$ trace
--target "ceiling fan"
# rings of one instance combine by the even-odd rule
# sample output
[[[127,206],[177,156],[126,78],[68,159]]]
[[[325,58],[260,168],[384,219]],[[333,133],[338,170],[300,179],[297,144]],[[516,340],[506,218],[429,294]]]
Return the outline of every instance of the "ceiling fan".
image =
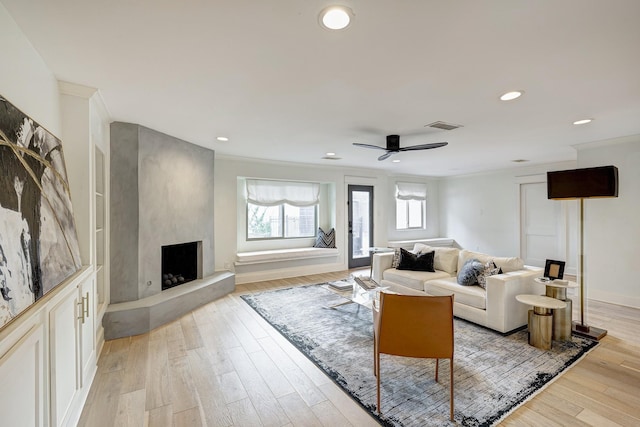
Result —
[[[442,147],[449,144],[446,142],[423,144],[401,148],[399,143],[400,137],[399,135],[388,135],[386,138],[386,147],[382,147],[374,145],[358,143],[353,143],[353,145],[366,148],[386,150],[386,153],[377,158],[380,161],[385,160],[393,154],[404,151],[427,150]]]

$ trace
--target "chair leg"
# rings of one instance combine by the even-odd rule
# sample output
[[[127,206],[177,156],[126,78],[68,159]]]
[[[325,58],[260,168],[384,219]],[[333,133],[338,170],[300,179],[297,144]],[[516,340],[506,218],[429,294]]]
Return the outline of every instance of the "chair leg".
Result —
[[[377,356],[376,358],[377,352],[377,348],[375,336],[375,334],[374,332],[374,336],[373,355],[374,362],[373,364],[374,376],[377,376],[377,360],[376,362]]]
[[[379,354],[380,353],[376,352],[376,374],[377,396],[377,406],[378,414],[381,414],[380,391],[380,365]]]
[[[453,421],[454,419],[454,376],[453,371],[454,373],[454,368],[453,357],[451,357],[450,362],[450,420]]]
[[[435,381],[438,382],[438,378],[439,364],[439,360],[440,359],[436,358],[435,376]]]

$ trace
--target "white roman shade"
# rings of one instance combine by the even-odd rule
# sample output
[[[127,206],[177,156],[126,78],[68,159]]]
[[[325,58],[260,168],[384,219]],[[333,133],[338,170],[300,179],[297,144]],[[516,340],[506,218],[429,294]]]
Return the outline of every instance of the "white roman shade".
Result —
[[[418,183],[396,182],[396,199],[403,200],[427,200],[427,188],[426,184]]]
[[[320,187],[320,183],[310,183],[264,180],[246,179],[247,198],[248,202],[256,205],[265,206],[273,206],[285,203],[296,207],[312,206],[319,203]]]

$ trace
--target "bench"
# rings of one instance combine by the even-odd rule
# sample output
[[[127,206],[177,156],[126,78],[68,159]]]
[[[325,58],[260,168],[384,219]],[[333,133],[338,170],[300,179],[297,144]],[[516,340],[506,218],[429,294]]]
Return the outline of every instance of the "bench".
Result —
[[[338,248],[324,248],[306,247],[304,248],[295,248],[246,252],[241,252],[237,253],[237,258],[234,264],[237,266],[276,262],[325,257],[334,257],[339,255]]]

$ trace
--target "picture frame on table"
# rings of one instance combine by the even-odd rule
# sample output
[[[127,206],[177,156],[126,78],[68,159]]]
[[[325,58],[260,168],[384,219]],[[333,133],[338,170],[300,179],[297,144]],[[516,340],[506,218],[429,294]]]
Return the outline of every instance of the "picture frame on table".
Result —
[[[553,260],[547,259],[545,265],[544,273],[544,277],[554,280],[559,279],[563,279],[565,266],[565,262],[563,261]]]

